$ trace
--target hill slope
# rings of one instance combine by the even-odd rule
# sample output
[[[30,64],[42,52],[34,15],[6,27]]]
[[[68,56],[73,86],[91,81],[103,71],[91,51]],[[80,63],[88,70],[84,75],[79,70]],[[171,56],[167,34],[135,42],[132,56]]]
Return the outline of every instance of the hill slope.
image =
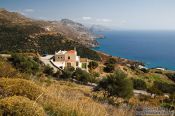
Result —
[[[57,50],[64,49],[72,49],[75,47],[77,47],[80,56],[89,58],[99,60],[100,58],[96,52],[89,49],[88,47],[91,47],[97,45],[96,41],[94,40],[92,36],[94,36],[82,25],[74,22],[68,23],[70,22],[65,22],[68,20],[63,20],[59,22],[54,22],[35,20],[28,18],[25,17],[17,13],[13,12],[9,12],[1,8],[0,13],[0,44],[0,51],[36,51],[40,53],[53,53]],[[83,30],[81,32],[77,31],[79,30]]]

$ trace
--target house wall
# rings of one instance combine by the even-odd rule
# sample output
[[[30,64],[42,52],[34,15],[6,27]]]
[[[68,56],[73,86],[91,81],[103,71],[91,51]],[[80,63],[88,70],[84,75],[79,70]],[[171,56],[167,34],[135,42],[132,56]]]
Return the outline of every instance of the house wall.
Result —
[[[64,55],[60,55],[56,54],[55,57],[55,62],[64,61],[65,61],[65,55],[63,54]]]
[[[64,70],[65,66],[66,67],[70,66],[76,68],[74,69],[78,68],[82,68],[80,69],[85,70],[88,72],[88,61],[84,61],[80,62],[80,58],[81,57],[77,56],[77,52],[67,52],[64,54],[55,54],[55,62],[64,62],[63,66],[62,64]],[[83,65],[86,65],[86,68],[83,67]],[[78,66],[77,64],[78,61]]]
[[[68,61],[76,61],[76,54],[70,53],[66,53],[65,56],[65,60]],[[69,58],[70,56],[70,60]]]

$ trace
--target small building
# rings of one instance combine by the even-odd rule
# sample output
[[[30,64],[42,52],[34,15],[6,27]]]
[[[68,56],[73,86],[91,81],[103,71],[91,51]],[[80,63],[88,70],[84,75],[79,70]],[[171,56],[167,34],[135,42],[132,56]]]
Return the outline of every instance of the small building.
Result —
[[[60,50],[61,51],[55,52],[54,59],[54,64],[58,67],[62,69],[64,69],[66,67],[74,67],[75,69],[78,68],[82,68],[80,69],[88,71],[88,59],[84,58],[79,58],[81,57],[77,55],[77,51],[75,50],[64,51]]]

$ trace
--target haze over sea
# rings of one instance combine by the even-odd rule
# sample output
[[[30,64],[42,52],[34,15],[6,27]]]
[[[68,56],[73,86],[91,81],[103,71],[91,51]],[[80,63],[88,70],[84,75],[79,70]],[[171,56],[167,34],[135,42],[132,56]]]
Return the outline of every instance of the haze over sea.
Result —
[[[150,68],[157,67],[162,67],[167,68],[173,70],[175,70],[175,31],[110,31],[106,32],[99,32],[105,35],[105,39],[100,39],[96,40],[100,43],[100,47],[94,49],[96,50],[104,52],[114,56],[117,56],[125,58],[139,61],[144,62],[146,66]]]

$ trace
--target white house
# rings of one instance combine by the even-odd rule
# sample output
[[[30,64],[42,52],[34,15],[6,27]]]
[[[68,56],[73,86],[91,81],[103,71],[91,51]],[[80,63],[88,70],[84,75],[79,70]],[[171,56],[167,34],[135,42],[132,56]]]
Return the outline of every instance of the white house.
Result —
[[[84,58],[79,58],[81,57],[77,55],[77,51],[75,50],[63,51],[59,50],[61,51],[55,52],[54,59],[52,62],[53,64],[59,68],[64,69],[66,67],[74,67],[75,69],[78,68],[82,68],[80,69],[88,71],[88,59]]]

